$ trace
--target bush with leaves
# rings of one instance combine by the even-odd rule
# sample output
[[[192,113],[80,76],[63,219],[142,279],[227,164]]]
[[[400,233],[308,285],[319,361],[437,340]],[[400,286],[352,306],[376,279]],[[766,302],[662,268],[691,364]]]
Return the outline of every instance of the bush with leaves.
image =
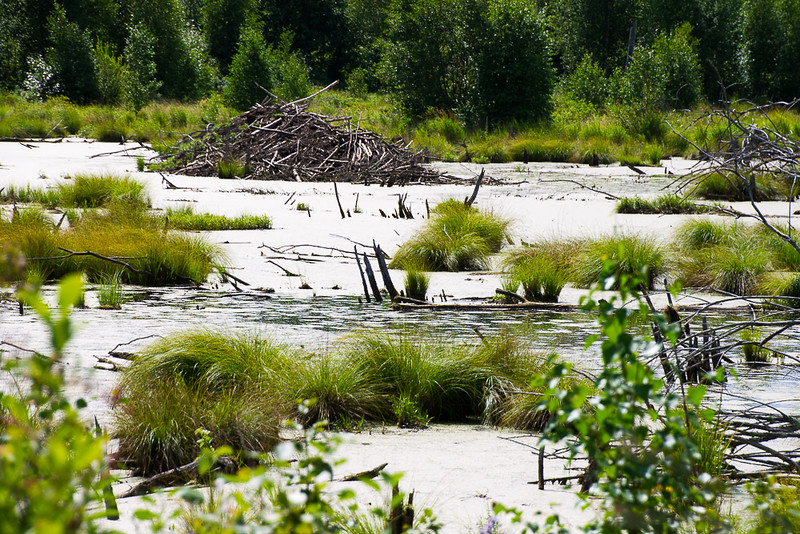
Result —
[[[267,96],[263,89],[272,90],[273,75],[265,41],[262,35],[261,25],[251,22],[241,30],[237,51],[232,60],[228,75],[225,80],[223,95],[226,104],[240,110],[246,109],[263,100]]]
[[[126,91],[126,100],[135,110],[139,110],[148,102],[154,98],[161,85],[156,76],[155,51],[155,39],[145,25],[137,24],[129,27],[124,56],[129,73]]]
[[[541,379],[541,385],[551,384],[540,405],[553,416],[544,435],[546,440],[555,442],[573,436],[576,440],[570,447],[571,458],[586,454],[589,464],[583,486],[584,496],[594,495],[603,498],[603,517],[584,527],[589,532],[640,532],[683,533],[686,525],[705,525],[711,532],[722,523],[716,512],[715,503],[723,488],[723,484],[701,468],[697,433],[705,421],[711,421],[715,413],[701,406],[706,386],[694,386],[675,392],[666,388],[664,382],[656,377],[643,359],[658,352],[660,346],[649,339],[629,333],[629,325],[636,315],[655,320],[664,334],[674,343],[680,333],[677,324],[669,325],[661,314],[652,316],[636,290],[643,278],[624,274],[614,277],[616,270],[609,260],[605,266],[600,288],[619,287],[619,296],[596,302],[590,296],[582,302],[584,310],[598,312],[602,339],[602,369],[595,382],[595,392],[591,395],[584,384],[565,389],[556,385],[569,367],[558,363],[548,377]],[[596,335],[589,339],[587,346],[601,337]],[[638,306],[624,306],[631,298]]]
[[[21,299],[34,309],[50,330],[53,355],[35,354],[24,360],[8,360],[3,363],[3,370],[22,375],[27,389],[13,393],[0,392],[0,518],[0,534],[12,534],[23,532],[64,532],[95,531],[94,519],[113,513],[117,508],[110,489],[111,481],[105,462],[105,437],[90,431],[80,411],[86,404],[82,398],[72,405],[63,392],[63,380],[59,361],[72,332],[70,309],[83,297],[80,275],[70,275],[61,282],[57,315],[34,292],[22,292]],[[109,512],[97,511],[105,497]]]
[[[53,66],[55,77],[59,84],[59,92],[72,100],[79,102],[85,102],[93,100],[97,95],[97,83],[94,53],[89,34],[67,19],[66,13],[60,5],[56,4],[53,13],[48,19],[47,27],[50,44],[46,55],[48,63]]]

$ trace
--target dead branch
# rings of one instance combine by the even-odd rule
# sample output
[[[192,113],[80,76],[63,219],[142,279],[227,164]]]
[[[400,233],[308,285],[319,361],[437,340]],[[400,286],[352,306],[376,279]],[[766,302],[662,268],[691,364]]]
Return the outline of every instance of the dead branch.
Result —
[[[565,182],[572,183],[579,186],[584,189],[603,195],[610,199],[616,200],[620,200],[620,197],[585,185],[575,180],[567,179],[562,179],[544,180],[540,179],[539,182],[542,183],[548,183]]]

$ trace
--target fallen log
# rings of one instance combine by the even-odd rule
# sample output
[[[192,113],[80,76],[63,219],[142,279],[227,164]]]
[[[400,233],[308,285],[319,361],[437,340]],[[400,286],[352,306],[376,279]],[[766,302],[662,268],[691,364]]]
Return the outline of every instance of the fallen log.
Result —
[[[200,459],[198,458],[191,463],[157,474],[146,479],[141,482],[122,495],[120,498],[125,498],[144,495],[158,488],[167,487],[185,484],[199,477],[199,471]],[[214,469],[214,472],[221,472],[227,474],[234,474],[238,467],[236,462],[230,457],[223,456],[216,459],[217,464]]]

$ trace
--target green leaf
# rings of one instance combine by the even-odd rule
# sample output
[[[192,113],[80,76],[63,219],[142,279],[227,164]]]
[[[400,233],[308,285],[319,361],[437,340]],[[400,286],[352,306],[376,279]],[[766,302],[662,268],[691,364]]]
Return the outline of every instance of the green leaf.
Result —
[[[696,385],[689,388],[687,395],[688,400],[691,404],[695,406],[699,406],[703,399],[705,395],[707,390],[706,386],[700,385]]]

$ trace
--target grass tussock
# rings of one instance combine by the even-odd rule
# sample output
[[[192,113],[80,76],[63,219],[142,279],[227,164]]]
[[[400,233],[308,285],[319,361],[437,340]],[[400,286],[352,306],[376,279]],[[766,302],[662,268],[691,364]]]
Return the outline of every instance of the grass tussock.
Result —
[[[623,197],[617,202],[616,212],[623,214],[696,214],[708,212],[711,208],[694,203],[691,199],[685,197],[669,194],[665,194],[659,196],[654,199],[648,199],[637,196],[629,197]]]
[[[413,299],[425,301],[430,281],[430,275],[426,272],[414,269],[409,269],[406,273],[404,280],[404,287],[406,296]]]
[[[118,388],[112,435],[118,439],[121,458],[142,474],[152,474],[191,462],[199,453],[196,431],[200,429],[207,431],[212,447],[229,446],[241,454],[249,451],[268,452],[276,445],[282,420],[289,412],[293,399],[285,395],[284,382],[295,383],[289,376],[295,368],[289,350],[259,336],[231,336],[198,329],[174,335],[155,343],[143,351],[122,375]]]
[[[243,215],[233,218],[225,216],[205,213],[196,213],[192,206],[187,205],[179,208],[167,208],[166,215],[169,226],[180,230],[195,231],[244,230],[267,229],[272,227],[271,219],[265,215]]]
[[[663,275],[667,269],[664,249],[652,239],[637,235],[614,235],[586,242],[581,247],[575,259],[572,274],[575,284],[582,287],[589,287],[599,281],[604,265],[608,260],[612,260],[615,268],[614,275],[640,275],[644,272],[644,282],[647,288],[652,288],[655,280]]]
[[[767,293],[782,296],[795,296],[794,274],[800,269],[800,253],[778,236],[759,225],[746,225],[740,222],[729,222],[706,220],[689,221],[678,229],[675,242],[679,280],[683,286],[708,287],[725,292],[742,295]],[[788,228],[779,227],[782,231],[789,232]]]
[[[103,207],[109,204],[120,202],[144,207],[149,206],[150,200],[147,194],[145,185],[137,180],[124,176],[106,173],[107,174],[77,174],[51,189],[32,188],[30,185],[23,187],[8,186],[0,195],[0,201],[5,202],[38,203],[50,207],[93,208]]]
[[[121,282],[143,285],[157,285],[205,281],[212,271],[224,269],[226,261],[220,249],[201,236],[163,230],[163,222],[150,216],[138,207],[116,203],[101,211],[86,212],[72,223],[69,228],[57,227],[49,216],[39,208],[29,208],[15,211],[10,220],[0,218],[0,244],[19,249],[26,258],[28,271],[35,271],[46,279],[59,278],[70,272],[84,272],[90,282],[102,283],[104,277],[111,275],[120,269],[120,265],[93,256],[69,256],[65,250],[80,252],[91,251],[103,256],[120,258],[140,273],[126,268],[121,271]]]
[[[570,266],[569,257],[578,251],[578,246],[571,253],[567,252],[570,247],[568,243],[563,243],[557,247],[555,242],[543,242],[536,245],[524,247],[508,254],[503,261],[503,266],[508,272],[508,280],[505,281],[512,292],[516,292],[518,287],[522,287],[524,298],[529,301],[550,302],[557,302],[560,294],[566,284],[570,279]]]
[[[448,200],[438,205],[425,225],[418,233],[400,247],[391,263],[390,267],[399,269],[420,268],[427,271],[458,271],[487,269],[490,265],[490,255],[499,252],[507,239],[510,221],[492,213],[483,212],[473,207],[466,207],[462,201]]]
[[[696,184],[692,191],[692,195],[701,198],[712,200],[739,201],[750,201],[750,191],[747,183],[741,178],[732,174],[716,172],[707,176]],[[790,192],[792,188],[792,184],[779,179],[768,173],[753,174],[744,175],[749,181],[755,184],[753,200],[757,201],[784,200],[790,197]],[[798,195],[798,187],[796,183],[792,196]]]
[[[120,444],[120,457],[139,472],[146,475],[190,462],[198,454],[197,429],[207,431],[212,447],[227,445],[239,452],[270,450],[277,438],[280,422],[290,416],[307,425],[322,419],[347,429],[365,422],[391,422],[403,426],[423,426],[433,419],[450,421],[479,420],[526,429],[542,429],[547,417],[518,392],[531,391],[531,379],[549,370],[552,360],[529,351],[513,336],[503,334],[474,343],[400,333],[363,332],[353,335],[335,352],[317,356],[296,352],[256,335],[230,335],[203,329],[170,335],[146,348],[122,374],[115,396],[113,434]],[[302,399],[311,399],[301,411],[297,406]]]

